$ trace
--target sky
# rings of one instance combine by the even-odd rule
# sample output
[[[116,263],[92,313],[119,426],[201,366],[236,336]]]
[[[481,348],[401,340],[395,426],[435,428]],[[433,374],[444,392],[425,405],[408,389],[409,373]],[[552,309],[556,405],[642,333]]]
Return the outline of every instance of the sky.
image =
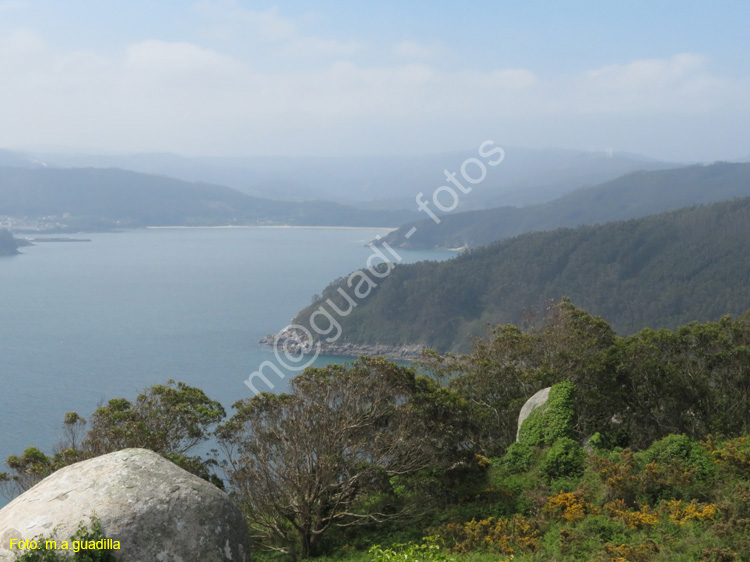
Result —
[[[463,150],[489,139],[507,146],[554,147],[602,151],[625,151],[677,162],[728,160],[750,157],[750,40],[750,2],[742,1],[506,1],[380,0],[376,1],[286,0],[282,3],[234,0],[65,0],[0,0],[0,148],[76,152],[169,152],[191,156],[328,156],[416,154]]]

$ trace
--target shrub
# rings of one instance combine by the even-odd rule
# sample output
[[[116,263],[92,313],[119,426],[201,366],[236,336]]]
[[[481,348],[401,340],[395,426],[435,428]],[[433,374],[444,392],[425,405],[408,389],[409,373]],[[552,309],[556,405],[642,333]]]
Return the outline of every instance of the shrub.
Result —
[[[630,449],[604,456],[592,456],[592,463],[605,486],[604,495],[605,500],[622,499],[627,504],[634,504],[636,498],[640,493],[641,484],[635,456]]]
[[[605,543],[603,546],[606,557],[606,560],[613,562],[650,562],[659,551],[659,549],[655,543],[649,542],[640,543],[635,545],[627,544],[619,544]]]
[[[736,552],[726,548],[712,548],[710,549],[704,549],[702,552],[701,562],[734,562],[738,560],[738,556]]]
[[[743,475],[750,475],[750,440],[747,436],[743,436],[724,442],[711,453],[717,463],[724,464],[733,468]]]
[[[515,474],[527,471],[533,464],[534,457],[532,448],[526,442],[517,442],[510,445],[501,460],[502,466],[508,470],[508,472]]]
[[[652,444],[642,455],[646,463],[655,463],[674,466],[689,471],[694,471],[698,477],[705,478],[711,475],[715,470],[707,451],[697,442],[684,435],[678,435],[672,434]]]
[[[370,548],[369,554],[373,562],[412,562],[416,561],[431,562],[451,562],[456,560],[455,557],[448,555],[440,542],[439,537],[435,536],[424,538],[421,544],[410,542],[406,544],[395,544],[392,548],[384,549],[378,544]]]
[[[465,553],[478,550],[485,551],[506,555],[511,555],[518,550],[534,551],[538,547],[539,529],[537,523],[532,519],[516,514],[509,518],[495,517],[458,524],[454,523],[443,525],[439,531],[449,540],[452,550],[458,553]]]
[[[716,505],[712,504],[700,504],[694,500],[687,504],[681,500],[673,500],[666,503],[666,508],[669,513],[669,518],[673,521],[681,525],[691,521],[696,521],[701,522],[714,520],[718,512]]]
[[[652,528],[659,520],[658,514],[648,505],[641,505],[638,510],[634,510],[628,509],[623,500],[619,499],[608,503],[603,506],[604,512],[611,517],[619,520],[626,524],[629,528],[633,529]]]
[[[587,514],[596,513],[596,509],[584,499],[583,493],[580,489],[574,492],[560,492],[549,499],[544,509],[545,512],[566,521],[570,523],[583,520]]]
[[[707,499],[711,488],[706,486],[716,469],[707,450],[703,446],[684,435],[670,435],[656,442],[645,451],[637,455],[641,462],[647,463],[639,475],[643,502],[654,504],[663,499]]]
[[[540,467],[542,472],[551,480],[564,477],[575,476],[580,476],[583,472],[586,459],[586,454],[582,447],[575,441],[570,438],[565,437],[557,440],[547,453]]]

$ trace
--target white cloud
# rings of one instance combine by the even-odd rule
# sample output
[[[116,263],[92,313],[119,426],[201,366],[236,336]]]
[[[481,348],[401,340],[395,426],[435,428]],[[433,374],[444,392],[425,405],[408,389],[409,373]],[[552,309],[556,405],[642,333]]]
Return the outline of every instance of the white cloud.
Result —
[[[697,54],[678,54],[666,59],[637,60],[623,65],[610,65],[590,71],[582,79],[575,94],[583,104],[582,110],[605,112],[661,111],[673,112],[678,111],[696,112],[708,109],[722,103],[728,93],[729,86],[727,80],[711,74],[707,57]]]
[[[290,21],[279,16],[277,7],[272,7],[267,10],[259,11],[245,9],[235,0],[201,0],[193,5],[193,9],[204,19],[210,22],[212,33],[220,37],[229,38],[242,34],[256,35],[268,40],[280,40],[292,37],[296,34],[295,25]]]
[[[428,45],[414,41],[403,41],[394,46],[392,51],[395,56],[403,58],[414,59],[431,59],[445,53],[445,49],[441,45],[435,44]]]
[[[314,37],[301,37],[286,43],[280,51],[284,55],[295,57],[348,57],[357,53],[361,48],[361,43],[352,41],[348,42],[342,42],[334,40],[327,40]]]
[[[116,57],[92,52],[58,52],[28,30],[0,37],[0,71],[5,81],[0,93],[0,146],[51,145],[107,150],[159,150],[209,154],[358,153],[440,150],[475,144],[476,139],[501,135],[513,143],[569,146],[573,143],[633,148],[638,142],[667,144],[669,126],[665,125],[655,134],[656,123],[671,119],[681,123],[681,138],[671,141],[686,143],[684,129],[694,123],[696,143],[721,127],[744,132],[750,118],[745,102],[750,92],[750,84],[714,75],[709,61],[699,55],[677,55],[670,58],[607,66],[571,76],[549,77],[521,68],[445,71],[431,64],[418,63],[372,66],[346,60],[292,70],[260,70],[243,60],[193,43],[150,40],[131,45]]]
[[[258,40],[277,45],[276,53],[291,57],[336,57],[353,55],[361,49],[361,43],[354,41],[340,41],[335,39],[312,36],[301,32],[292,20],[281,16],[276,6],[260,11],[243,8],[236,0],[201,0],[194,5],[194,9],[209,23],[211,36],[225,40],[240,41],[248,44]]]
[[[3,1],[0,1],[0,13],[14,11],[25,8],[29,5],[28,1],[22,0],[7,0]]]
[[[154,40],[150,40],[129,46],[123,61],[123,67],[129,71],[144,77],[148,76],[161,80],[168,80],[176,77],[188,79],[191,86],[209,79],[220,80],[227,77],[237,76],[247,72],[246,66],[233,58],[189,43],[173,43]]]

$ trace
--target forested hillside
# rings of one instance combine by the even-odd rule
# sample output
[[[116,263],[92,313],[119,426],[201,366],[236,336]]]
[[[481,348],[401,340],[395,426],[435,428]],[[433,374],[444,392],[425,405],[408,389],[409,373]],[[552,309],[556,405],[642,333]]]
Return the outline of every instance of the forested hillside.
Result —
[[[386,240],[391,246],[413,248],[442,248],[476,247],[523,233],[635,218],[697,204],[716,202],[750,195],[750,164],[730,163],[717,163],[709,166],[699,165],[668,170],[635,172],[591,188],[580,189],[545,204],[518,208],[504,207],[479,211],[449,214],[441,218],[441,223],[437,224],[430,219],[406,225],[389,235]],[[405,235],[414,225],[418,231],[407,239]],[[472,193],[465,198],[473,197]]]
[[[689,208],[650,217],[602,225],[527,234],[468,252],[446,262],[426,262],[398,266],[384,279],[372,279],[378,286],[345,317],[335,317],[341,326],[341,343],[398,345],[420,344],[443,351],[467,349],[471,334],[484,334],[488,324],[509,323],[522,324],[533,312],[543,310],[547,302],[567,296],[594,314],[601,315],[622,335],[646,328],[673,328],[685,322],[712,320],[729,313],[740,313],[750,308],[750,252],[750,198]],[[308,327],[310,316],[331,298],[343,312],[350,307],[339,291],[353,295],[351,284],[343,277],[326,288],[321,299],[302,311],[294,322]]]

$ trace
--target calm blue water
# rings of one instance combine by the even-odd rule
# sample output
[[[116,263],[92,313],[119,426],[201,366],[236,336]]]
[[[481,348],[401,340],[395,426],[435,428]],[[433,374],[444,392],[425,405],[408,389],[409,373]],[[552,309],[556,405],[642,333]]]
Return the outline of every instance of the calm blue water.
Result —
[[[372,251],[363,245],[382,230],[248,228],[244,229],[155,229],[106,234],[86,234],[92,243],[47,243],[23,249],[24,255],[0,259],[0,463],[9,455],[21,452],[32,444],[48,452],[56,444],[65,412],[76,411],[86,418],[100,404],[114,397],[134,398],[142,388],[174,379],[199,387],[229,410],[232,403],[251,394],[242,381],[272,354],[258,346],[258,339],[281,328],[332,280],[363,266]],[[451,252],[402,252],[404,262],[451,257]],[[317,365],[342,360],[320,357]]]

